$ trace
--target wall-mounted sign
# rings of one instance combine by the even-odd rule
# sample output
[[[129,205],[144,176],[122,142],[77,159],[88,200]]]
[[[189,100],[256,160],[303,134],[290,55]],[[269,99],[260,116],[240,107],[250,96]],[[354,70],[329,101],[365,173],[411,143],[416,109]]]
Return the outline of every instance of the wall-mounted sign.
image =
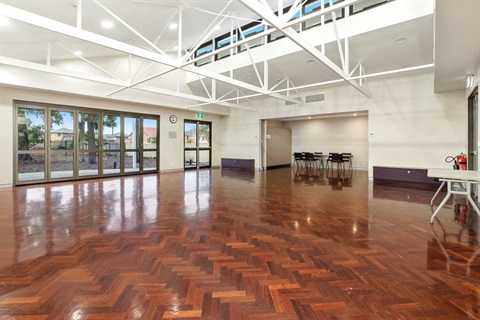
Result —
[[[201,119],[205,116],[201,113],[197,113],[196,116],[196,118]]]

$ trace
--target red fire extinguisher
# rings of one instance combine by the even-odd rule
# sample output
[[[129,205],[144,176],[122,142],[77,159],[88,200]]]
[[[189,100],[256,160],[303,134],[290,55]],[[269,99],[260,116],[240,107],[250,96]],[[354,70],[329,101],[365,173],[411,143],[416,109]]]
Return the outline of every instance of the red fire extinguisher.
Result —
[[[454,157],[452,156],[448,156],[445,158],[445,162],[450,163],[450,162],[454,162],[453,166],[454,170],[467,170],[467,158],[465,154],[461,153],[461,154]]]
[[[467,170],[467,161],[466,154],[465,156],[462,152],[460,155],[457,155],[455,161],[457,166],[459,170]]]

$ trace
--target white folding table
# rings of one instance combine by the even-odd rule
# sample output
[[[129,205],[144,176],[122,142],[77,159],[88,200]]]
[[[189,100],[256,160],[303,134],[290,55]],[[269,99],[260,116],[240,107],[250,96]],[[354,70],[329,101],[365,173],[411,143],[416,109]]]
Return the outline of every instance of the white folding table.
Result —
[[[431,200],[430,206],[433,207],[433,201],[446,183],[447,185],[447,194],[434,212],[431,217],[430,224],[433,224],[433,220],[440,210],[448,200],[452,194],[466,195],[470,204],[477,214],[480,216],[480,210],[471,196],[472,189],[472,185],[480,184],[480,171],[466,170],[438,169],[428,169],[427,177],[438,178],[442,183]],[[457,183],[467,186],[465,188],[461,188],[461,190],[455,189],[452,186]]]

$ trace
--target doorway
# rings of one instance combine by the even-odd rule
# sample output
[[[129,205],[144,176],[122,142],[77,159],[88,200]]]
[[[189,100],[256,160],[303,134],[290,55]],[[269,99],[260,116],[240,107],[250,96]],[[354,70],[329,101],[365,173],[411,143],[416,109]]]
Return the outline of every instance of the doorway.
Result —
[[[184,125],[184,169],[190,169],[211,168],[211,152],[212,154],[211,145],[211,122],[189,120],[185,120]]]
[[[479,123],[478,100],[478,85],[469,97],[468,100],[468,151],[467,164],[469,170],[478,170],[478,156],[479,138],[478,134],[479,128],[478,123]]]

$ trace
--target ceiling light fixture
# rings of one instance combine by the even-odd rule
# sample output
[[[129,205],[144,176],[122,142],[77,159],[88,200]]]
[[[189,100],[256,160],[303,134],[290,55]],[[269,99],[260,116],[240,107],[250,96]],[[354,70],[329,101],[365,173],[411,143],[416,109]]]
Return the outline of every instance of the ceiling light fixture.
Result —
[[[401,37],[395,40],[395,42],[399,44],[405,43],[407,40],[405,37]]]
[[[316,61],[311,59],[306,61],[308,62],[306,63],[310,64],[314,64],[315,62]]]
[[[470,74],[466,76],[466,88],[471,88],[473,87],[475,83],[475,79],[473,74]]]
[[[355,113],[352,115],[356,117],[358,115]]]
[[[80,56],[82,55],[82,52],[78,50],[74,52],[75,55]]]
[[[177,24],[173,23],[169,25],[169,29],[172,30],[176,30],[178,26]]]
[[[113,22],[111,21],[106,20],[102,22],[101,26],[105,29],[109,29],[113,27]]]
[[[7,17],[3,16],[0,16],[0,27],[2,27],[7,25],[11,22],[10,21]]]

